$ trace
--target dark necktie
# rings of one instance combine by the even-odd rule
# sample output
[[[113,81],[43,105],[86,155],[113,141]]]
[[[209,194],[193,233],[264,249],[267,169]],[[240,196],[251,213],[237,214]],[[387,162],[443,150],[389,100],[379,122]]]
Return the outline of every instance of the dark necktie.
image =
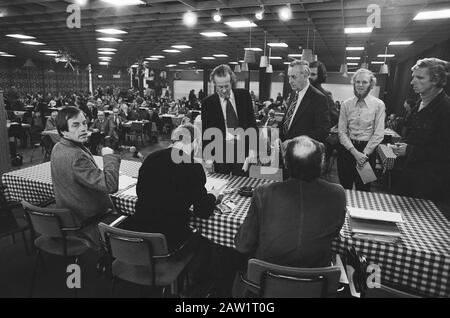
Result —
[[[295,110],[298,98],[298,92],[296,92],[294,97],[290,104],[288,109],[287,112],[284,123],[283,124],[283,134],[286,135],[289,129],[289,126],[292,118],[294,114],[294,110]]]
[[[228,98],[226,98],[226,118],[227,128],[231,128],[235,129],[236,128],[239,126],[239,122],[235,111],[232,104]]]

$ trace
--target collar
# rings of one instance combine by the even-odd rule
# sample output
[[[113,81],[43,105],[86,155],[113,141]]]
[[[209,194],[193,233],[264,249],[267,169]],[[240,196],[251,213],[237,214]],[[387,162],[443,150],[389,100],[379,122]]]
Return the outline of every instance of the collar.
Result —
[[[64,137],[62,137],[60,141],[62,144],[71,146],[75,146],[79,147],[84,148],[84,147],[83,143],[76,142],[72,140],[70,140]]]
[[[234,103],[235,105],[235,101],[234,94],[233,90],[231,90],[229,99],[233,105]],[[219,98],[221,105],[224,103],[225,100],[226,99],[219,96]]]
[[[296,94],[305,94],[308,89],[310,85],[309,79],[308,82],[306,86],[301,90],[296,90]]]
[[[370,93],[363,99],[362,99],[365,103],[367,106],[368,104],[372,98],[372,95],[371,97]],[[356,96],[354,96],[353,101],[355,102],[355,106],[359,100],[360,99]]]

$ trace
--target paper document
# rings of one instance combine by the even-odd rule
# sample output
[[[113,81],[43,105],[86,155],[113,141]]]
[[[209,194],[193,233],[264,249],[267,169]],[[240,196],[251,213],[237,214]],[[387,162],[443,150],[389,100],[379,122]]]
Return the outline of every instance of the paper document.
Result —
[[[356,165],[356,168],[360,176],[363,183],[366,184],[377,180],[377,178],[372,168],[369,163],[370,162],[366,162],[361,168],[359,165]]]
[[[228,181],[224,179],[221,179],[212,177],[208,177],[207,180],[205,187],[208,192],[210,192],[213,190],[215,190],[223,188],[227,185]]]
[[[136,186],[134,186],[132,187],[121,193],[121,194],[137,197],[136,188]]]
[[[390,212],[377,210],[373,210],[358,208],[347,206],[347,210],[348,210],[350,216],[354,218],[383,221],[390,222],[395,222],[400,223],[404,222],[402,218],[402,214],[397,212]]]
[[[122,190],[128,187],[137,183],[137,179],[135,178],[130,177],[126,175],[120,175],[119,178],[119,190]]]

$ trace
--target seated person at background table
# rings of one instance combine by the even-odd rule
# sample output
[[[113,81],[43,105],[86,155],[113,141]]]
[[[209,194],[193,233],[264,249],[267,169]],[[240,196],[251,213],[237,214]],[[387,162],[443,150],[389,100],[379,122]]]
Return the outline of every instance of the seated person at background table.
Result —
[[[288,141],[284,158],[290,178],[284,182],[266,184],[254,189],[251,205],[244,221],[235,237],[235,244],[238,251],[252,257],[280,265],[306,268],[330,266],[332,253],[331,248],[332,241],[338,234],[344,222],[346,213],[346,198],[344,190],[340,185],[327,182],[320,177],[324,161],[324,145],[306,136],[300,136]]]
[[[397,131],[397,118],[395,114],[391,114],[388,116],[388,120],[386,121],[385,128],[388,128],[394,131]]]
[[[172,134],[172,138],[185,137],[179,141],[175,141],[172,147],[156,151],[147,156],[140,169],[136,188],[137,198],[135,213],[126,220],[123,227],[129,230],[161,233],[165,235],[170,250],[174,250],[188,239],[191,232],[188,227],[190,215],[189,209],[193,204],[193,213],[200,218],[207,218],[212,215],[216,201],[219,197],[219,192],[209,193],[205,190],[206,178],[205,173],[201,164],[193,161],[193,155],[198,146],[200,135],[199,131],[194,137],[194,127],[190,123],[177,128]],[[174,151],[190,158],[190,162],[174,163]],[[185,136],[191,136],[187,141]]]
[[[343,102],[339,119],[338,128],[339,142],[337,164],[340,183],[346,189],[352,189],[354,183],[356,190],[366,191],[370,191],[370,183],[364,184],[355,166],[363,166],[368,160],[373,170],[375,169],[376,153],[376,148],[384,140],[385,118],[385,105],[383,101],[369,94],[370,90],[376,85],[376,78],[372,71],[362,68],[356,71],[351,80],[354,87],[354,97],[350,98]]]
[[[62,138],[54,147],[51,154],[51,175],[57,208],[69,208],[73,213],[76,221],[90,224],[81,230],[92,242],[94,247],[98,246],[99,236],[97,225],[105,212],[113,207],[109,194],[118,191],[120,157],[113,154],[113,150],[109,148],[102,148],[103,162],[103,170],[98,167],[91,153],[84,145],[87,140],[87,124],[85,116],[78,108],[69,106],[59,110],[56,120],[58,132]]]
[[[438,200],[448,199],[450,192],[450,98],[443,89],[447,83],[450,67],[449,62],[434,58],[426,58],[418,61],[412,68],[412,79],[411,84],[415,92],[420,94],[421,100],[412,108],[410,116],[406,119],[405,128],[404,143],[398,143],[393,150],[396,155],[400,157],[395,163],[396,167],[403,166],[400,176],[394,179],[394,187],[401,195]]]
[[[262,122],[262,126],[265,127],[270,127],[274,128],[278,127],[278,122],[275,117],[275,110],[271,109],[268,113],[268,116],[265,121]]]
[[[48,131],[55,130],[57,129],[56,124],[56,119],[58,112],[59,111],[52,111],[50,117],[47,119],[45,129],[43,130]],[[60,137],[56,135],[50,135],[50,137],[53,143],[56,144],[60,139]]]
[[[102,138],[108,145],[112,145],[113,144],[117,141],[118,137],[118,136],[115,132],[114,127],[114,123],[108,119],[105,118],[105,115],[103,111],[99,111],[98,114],[98,118],[97,118],[89,129],[93,132],[98,132],[101,134]]]
[[[280,92],[279,92],[276,98],[276,99],[275,103],[277,107],[280,107],[282,104],[284,100]]]
[[[113,112],[111,116],[110,114],[109,120],[112,122],[113,126],[112,124],[113,129],[119,140],[119,141],[123,141],[125,138],[125,130],[124,130],[122,125],[124,121],[123,119],[124,118],[120,116],[118,107],[117,107],[113,109]]]

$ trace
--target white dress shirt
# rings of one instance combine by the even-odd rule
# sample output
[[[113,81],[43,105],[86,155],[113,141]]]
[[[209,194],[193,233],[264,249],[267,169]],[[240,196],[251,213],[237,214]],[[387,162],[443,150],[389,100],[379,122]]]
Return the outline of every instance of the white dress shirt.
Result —
[[[219,96],[220,101],[221,105],[226,128],[228,128],[227,126],[227,122],[226,109],[227,103],[226,99]],[[238,118],[237,107],[236,109],[236,104],[233,91],[231,91],[229,100],[230,100],[231,103],[236,114],[237,119]]]
[[[297,102],[292,116],[289,125],[289,129],[296,114],[300,104],[310,85],[308,80],[308,82],[307,85],[300,91],[296,91],[296,92],[298,95]]]

